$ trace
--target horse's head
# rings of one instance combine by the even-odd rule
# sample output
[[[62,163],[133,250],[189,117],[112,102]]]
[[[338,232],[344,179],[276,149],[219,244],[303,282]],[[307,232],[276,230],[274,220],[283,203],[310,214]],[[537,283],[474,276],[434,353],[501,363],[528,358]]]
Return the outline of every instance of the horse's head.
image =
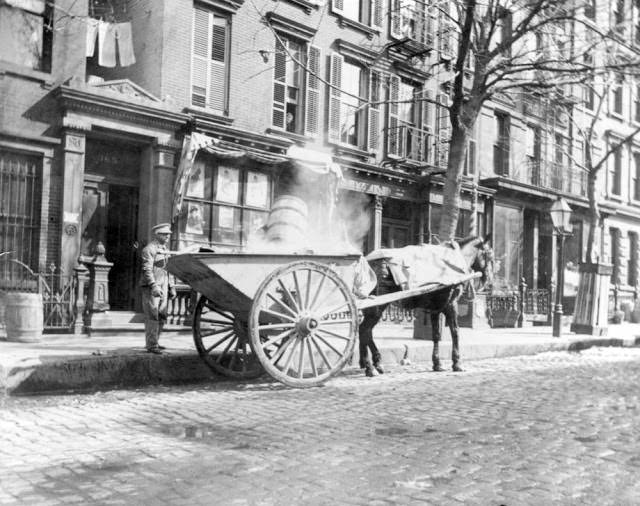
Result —
[[[480,272],[482,275],[480,279],[480,286],[476,286],[476,290],[481,291],[486,287],[492,283],[494,271],[494,253],[491,244],[491,240],[488,234],[484,239],[476,237],[461,242],[461,249],[464,256],[466,257],[470,267],[475,272]]]

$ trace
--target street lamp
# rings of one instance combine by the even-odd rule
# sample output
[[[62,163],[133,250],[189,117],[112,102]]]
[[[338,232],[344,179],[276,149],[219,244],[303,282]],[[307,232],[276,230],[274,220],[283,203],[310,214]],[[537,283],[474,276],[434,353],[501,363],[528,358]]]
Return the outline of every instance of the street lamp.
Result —
[[[571,214],[571,209],[565,200],[560,197],[551,205],[550,212],[552,223],[556,231],[559,242],[559,248],[557,260],[557,279],[556,298],[553,319],[553,337],[561,337],[562,331],[562,318],[563,312],[562,303],[564,284],[564,238],[572,233],[572,226],[570,222]]]

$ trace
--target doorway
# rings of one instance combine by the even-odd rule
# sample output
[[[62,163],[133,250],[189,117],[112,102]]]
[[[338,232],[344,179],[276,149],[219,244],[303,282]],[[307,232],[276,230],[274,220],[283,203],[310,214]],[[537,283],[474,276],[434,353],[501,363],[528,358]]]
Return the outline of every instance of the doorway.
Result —
[[[136,300],[136,276],[138,269],[136,246],[138,211],[138,189],[130,186],[104,183],[93,183],[86,181],[83,194],[83,211],[81,253],[87,256],[94,256],[98,242],[104,245],[106,259],[113,264],[109,273],[109,301],[111,310],[134,311]]]

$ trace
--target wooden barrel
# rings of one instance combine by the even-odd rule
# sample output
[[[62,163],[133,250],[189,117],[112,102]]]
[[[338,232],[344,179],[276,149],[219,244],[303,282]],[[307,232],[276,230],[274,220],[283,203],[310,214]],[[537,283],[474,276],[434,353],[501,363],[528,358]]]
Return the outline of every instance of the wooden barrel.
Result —
[[[41,295],[37,293],[23,293],[17,292],[9,294],[5,297],[5,322],[7,338],[8,341],[30,342],[36,342],[41,340],[43,332],[43,304]]]
[[[273,205],[268,218],[266,236],[268,241],[273,242],[291,243],[292,244],[304,242],[307,234],[308,222],[308,209],[306,203],[300,198],[289,195],[284,195],[277,198]]]

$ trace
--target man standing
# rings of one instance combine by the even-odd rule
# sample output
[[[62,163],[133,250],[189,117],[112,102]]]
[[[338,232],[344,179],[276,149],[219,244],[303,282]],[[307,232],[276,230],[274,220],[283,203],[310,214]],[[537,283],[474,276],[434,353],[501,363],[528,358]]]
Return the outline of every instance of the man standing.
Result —
[[[176,291],[165,268],[168,257],[168,250],[167,246],[171,233],[170,223],[161,223],[152,228],[154,239],[142,249],[142,275],[141,279],[142,293],[142,304],[145,317],[145,338],[147,352],[161,354],[164,347],[159,345],[159,336],[167,317],[167,304],[168,296],[172,299],[176,297]]]

